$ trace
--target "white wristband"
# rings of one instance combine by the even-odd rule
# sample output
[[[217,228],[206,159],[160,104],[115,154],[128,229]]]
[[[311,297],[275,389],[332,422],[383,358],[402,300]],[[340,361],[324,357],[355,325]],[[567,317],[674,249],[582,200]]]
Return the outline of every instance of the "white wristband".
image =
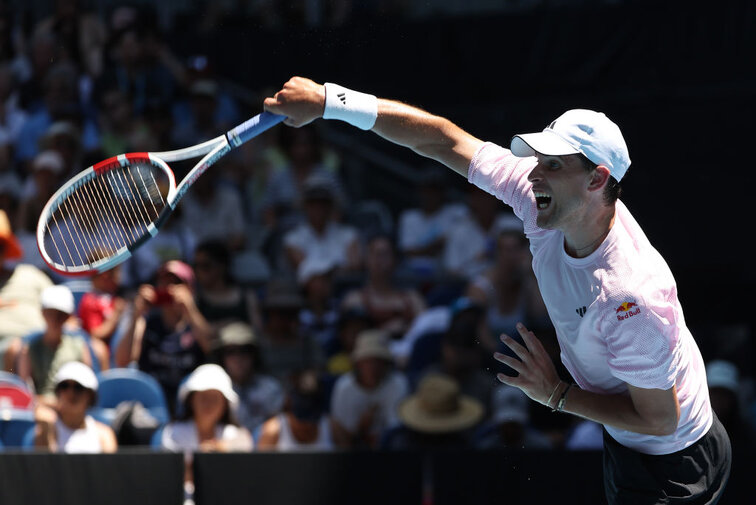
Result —
[[[354,91],[333,83],[325,83],[325,107],[323,115],[323,119],[336,119],[344,121],[363,130],[370,130],[374,125],[376,121],[378,112],[378,105],[376,96]]]

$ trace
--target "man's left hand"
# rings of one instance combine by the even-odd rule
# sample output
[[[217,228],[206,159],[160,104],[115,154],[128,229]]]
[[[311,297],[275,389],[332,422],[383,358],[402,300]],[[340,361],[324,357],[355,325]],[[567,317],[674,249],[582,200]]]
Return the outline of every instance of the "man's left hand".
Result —
[[[502,363],[506,364],[517,372],[519,376],[513,377],[500,373],[496,377],[503,383],[517,387],[533,400],[545,405],[561,381],[551,358],[533,332],[528,330],[522,323],[518,323],[517,328],[525,344],[525,347],[506,334],[501,335],[501,340],[514,352],[519,359],[496,352],[493,357]]]

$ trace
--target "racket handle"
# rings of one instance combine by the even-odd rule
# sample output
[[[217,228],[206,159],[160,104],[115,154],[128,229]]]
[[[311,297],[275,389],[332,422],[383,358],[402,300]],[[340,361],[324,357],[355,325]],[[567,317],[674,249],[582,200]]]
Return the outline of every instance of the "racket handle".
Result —
[[[226,137],[232,148],[235,148],[286,119],[286,116],[274,114],[266,111],[259,114],[230,130],[226,133]]]

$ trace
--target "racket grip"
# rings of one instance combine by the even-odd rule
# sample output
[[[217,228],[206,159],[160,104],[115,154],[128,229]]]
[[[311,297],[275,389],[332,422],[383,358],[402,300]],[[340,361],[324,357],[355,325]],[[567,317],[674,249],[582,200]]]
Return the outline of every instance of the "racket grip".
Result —
[[[286,116],[275,114],[266,111],[259,114],[230,130],[226,134],[226,138],[233,149],[267,130],[286,119]]]

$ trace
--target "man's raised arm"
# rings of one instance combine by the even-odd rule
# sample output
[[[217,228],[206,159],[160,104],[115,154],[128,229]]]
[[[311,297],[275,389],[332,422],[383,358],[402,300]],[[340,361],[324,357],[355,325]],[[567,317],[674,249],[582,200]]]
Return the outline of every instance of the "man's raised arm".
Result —
[[[306,78],[292,77],[275,96],[264,99],[264,106],[267,111],[287,116],[285,123],[290,126],[300,127],[322,117],[344,120],[363,129],[369,129],[391,142],[407,147],[422,155],[440,162],[466,178],[471,159],[483,142],[469,134],[448,120],[412,106],[391,100],[377,98],[334,85],[324,86]]]

